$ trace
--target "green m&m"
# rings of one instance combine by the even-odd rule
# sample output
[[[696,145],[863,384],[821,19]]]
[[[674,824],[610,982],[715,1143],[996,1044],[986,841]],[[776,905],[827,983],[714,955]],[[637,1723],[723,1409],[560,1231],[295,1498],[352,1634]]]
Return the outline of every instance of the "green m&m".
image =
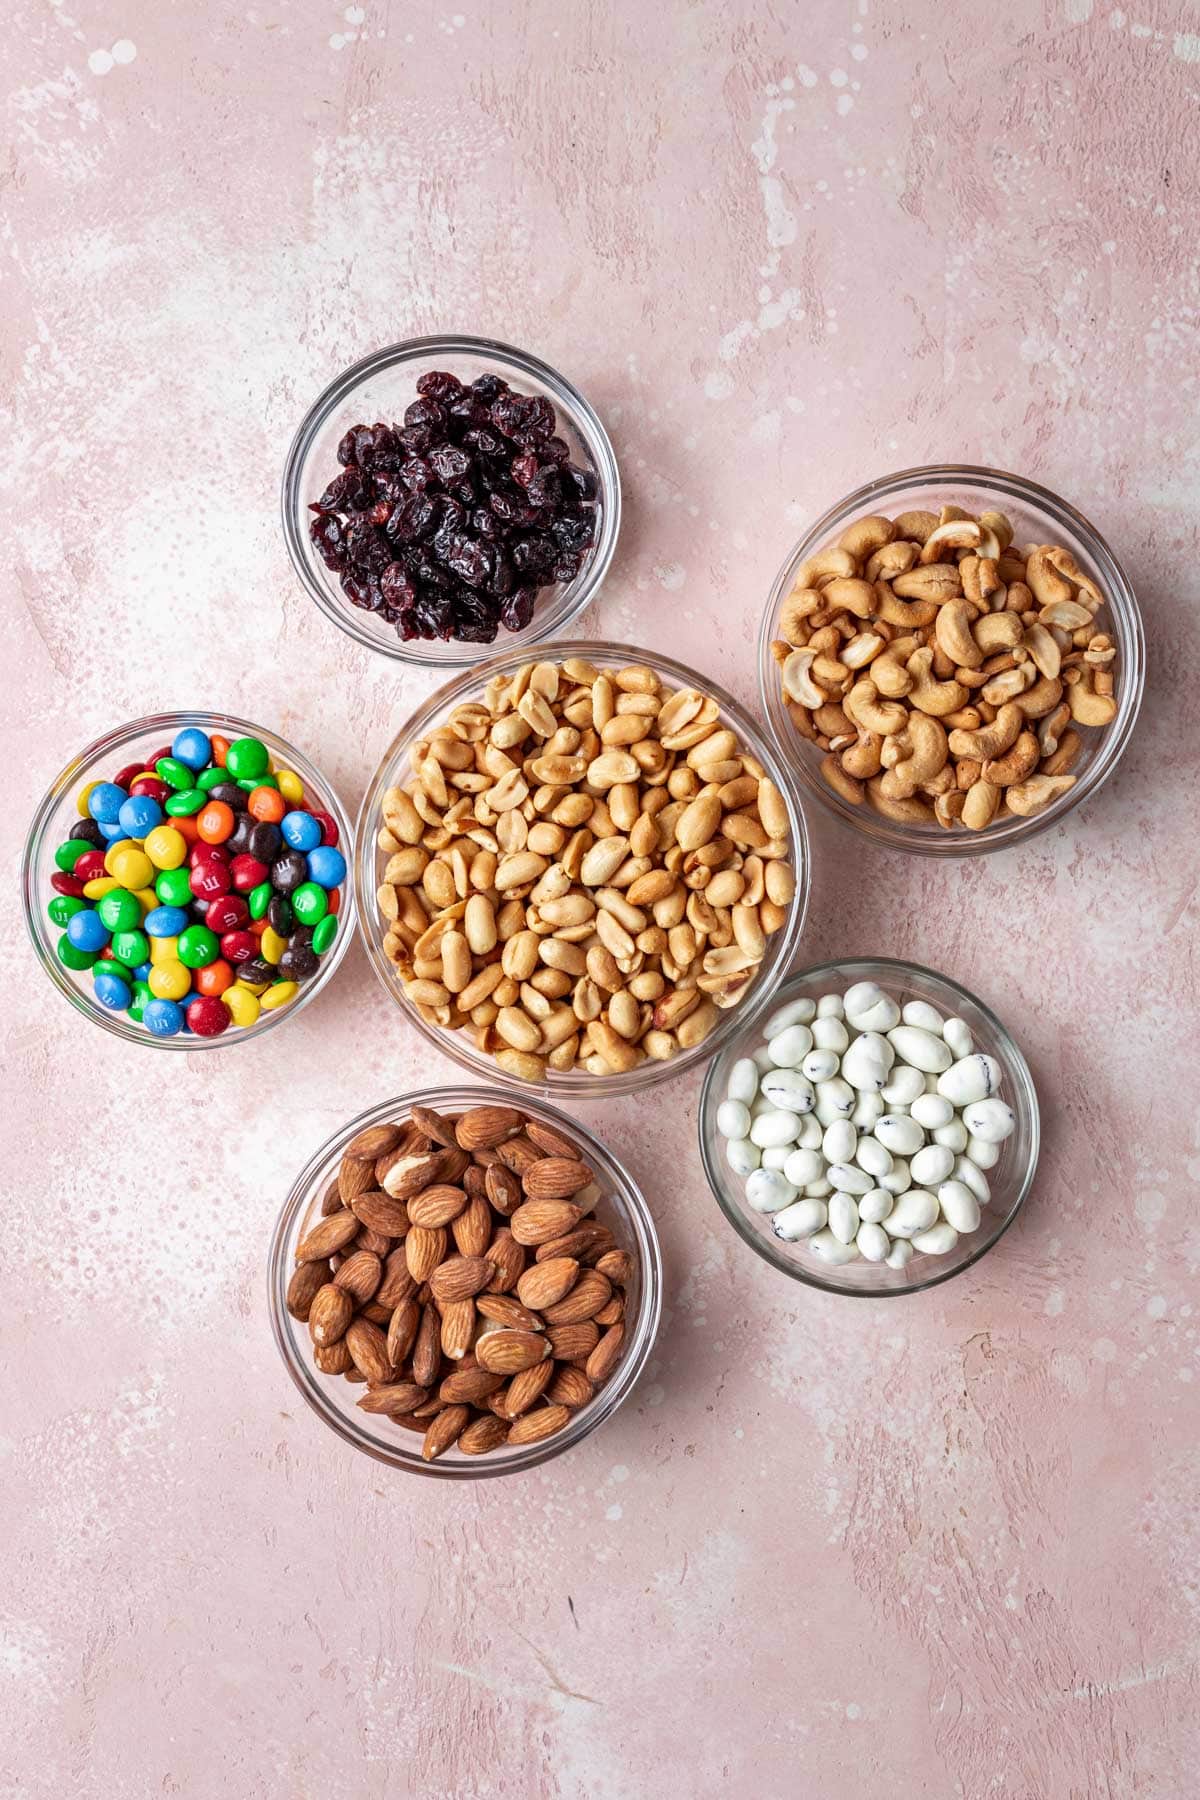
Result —
[[[260,740],[253,738],[240,738],[229,745],[225,765],[229,775],[240,783],[246,780],[258,781],[268,771],[270,759],[268,749]]]
[[[97,900],[96,910],[104,927],[111,933],[126,932],[139,926],[142,918],[141,906],[133,893],[126,889],[118,887],[111,889]]]
[[[217,959],[220,947],[216,934],[206,926],[197,923],[186,927],[178,938],[177,951],[178,960],[186,967],[194,969],[204,967]]]
[[[161,871],[155,881],[155,893],[161,905],[168,906],[187,906],[193,898],[190,883],[190,871],[186,866],[175,869]]]

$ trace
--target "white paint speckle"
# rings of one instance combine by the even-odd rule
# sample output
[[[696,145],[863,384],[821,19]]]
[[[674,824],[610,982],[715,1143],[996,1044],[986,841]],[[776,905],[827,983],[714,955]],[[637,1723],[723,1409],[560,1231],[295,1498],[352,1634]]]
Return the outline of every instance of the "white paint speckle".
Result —
[[[1135,1202],[1135,1211],[1139,1219],[1148,1226],[1153,1226],[1162,1221],[1166,1211],[1166,1199],[1162,1193],[1154,1190],[1142,1190],[1137,1196]]]
[[[847,1704],[845,1711],[846,1718],[850,1721],[855,1721],[861,1718],[862,1714],[861,1706],[857,1703],[852,1702]]]
[[[854,98],[849,94],[840,94],[836,103],[836,111],[841,116],[847,115],[852,109],[854,105]]]
[[[818,85],[818,77],[815,71],[804,64],[800,64],[797,69],[797,77],[804,88],[812,88]]]
[[[855,43],[851,48],[851,55],[853,59],[860,62],[866,60],[868,55],[868,49],[866,45],[861,43]]]
[[[610,1481],[614,1483],[623,1483],[629,1479],[630,1473],[628,1466],[621,1464],[617,1464],[612,1467],[609,1476]]]
[[[1110,1339],[1106,1337],[1097,1340],[1093,1347],[1093,1354],[1098,1362],[1111,1363],[1117,1361],[1118,1351],[1116,1344]]]
[[[1175,58],[1183,62],[1195,63],[1200,62],[1200,34],[1186,33],[1177,33],[1174,38],[1173,51]]]
[[[1091,18],[1093,10],[1093,0],[1066,0],[1065,9],[1067,20],[1072,23],[1083,23]]]
[[[98,76],[106,75],[114,67],[113,58],[108,50],[99,49],[90,53],[88,59],[88,66],[91,72]]]
[[[829,78],[831,85],[838,88],[843,87],[847,84],[848,80],[847,72],[840,68],[835,68],[830,74]]]
[[[1047,1297],[1044,1307],[1045,1314],[1052,1317],[1061,1315],[1064,1309],[1065,1297],[1061,1289],[1054,1289]]]
[[[345,8],[343,16],[347,23],[356,26],[363,24],[366,16],[365,11],[361,6],[351,5]]]
[[[719,369],[710,372],[705,378],[704,391],[708,399],[718,401],[728,398],[734,391],[734,382],[728,371]]]
[[[1146,1308],[1147,1315],[1152,1319],[1156,1320],[1164,1317],[1168,1309],[1165,1297],[1161,1295],[1154,1295],[1147,1301]]]
[[[339,51],[344,47],[346,40],[345,36],[340,33],[335,33],[330,36],[329,41],[329,48],[335,51]]]
[[[136,45],[130,40],[122,39],[112,45],[111,55],[115,63],[121,65],[131,64],[135,60],[137,53]]]
[[[612,1522],[617,1522],[623,1517],[621,1505],[617,1503],[612,1503],[606,1510],[605,1518]]]

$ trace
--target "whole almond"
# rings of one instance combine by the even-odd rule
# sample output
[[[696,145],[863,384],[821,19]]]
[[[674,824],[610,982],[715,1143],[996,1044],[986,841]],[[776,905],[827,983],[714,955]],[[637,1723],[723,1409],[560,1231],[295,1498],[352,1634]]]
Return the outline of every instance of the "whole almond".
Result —
[[[453,1148],[457,1146],[456,1127],[457,1120],[444,1117],[432,1109],[414,1106],[411,1113],[412,1122],[430,1141],[447,1148]]]
[[[357,1194],[370,1190],[375,1186],[373,1164],[344,1155],[340,1166],[338,1178],[339,1191],[345,1205],[350,1205]]]
[[[389,1423],[411,1432],[423,1436],[427,1428],[427,1421],[412,1414],[394,1414],[389,1416]]]
[[[604,1334],[588,1357],[585,1366],[585,1372],[588,1378],[598,1386],[607,1380],[619,1360],[624,1338],[624,1325],[615,1323]]]
[[[414,1409],[410,1416],[427,1422],[441,1411],[443,1403],[436,1395],[432,1395],[429,1399]]]
[[[334,1376],[346,1374],[352,1368],[352,1361],[349,1349],[343,1337],[333,1344],[327,1345],[319,1344],[314,1346],[313,1355],[314,1364],[321,1373]]]
[[[385,1307],[394,1308],[415,1292],[418,1285],[408,1270],[405,1249],[401,1246],[389,1253],[385,1260],[383,1278],[375,1297],[377,1302]]]
[[[426,1432],[422,1448],[422,1457],[427,1461],[434,1460],[452,1446],[469,1423],[470,1413],[468,1406],[458,1405],[443,1408],[431,1422]]]
[[[463,1256],[482,1255],[487,1250],[492,1238],[492,1212],[485,1198],[478,1197],[471,1199],[466,1209],[451,1224],[451,1232],[457,1249]]]
[[[438,1389],[439,1397],[447,1404],[478,1403],[497,1391],[503,1385],[504,1377],[500,1374],[478,1367],[470,1369],[455,1370],[442,1381]]]
[[[368,1251],[356,1251],[339,1266],[334,1278],[334,1284],[340,1289],[344,1289],[359,1306],[363,1306],[372,1299],[379,1287],[382,1277],[382,1263],[379,1256]]]
[[[525,1134],[546,1156],[561,1157],[571,1160],[579,1160],[578,1147],[562,1133],[536,1119],[530,1119],[525,1126]]]
[[[462,1183],[470,1199],[486,1199],[486,1170],[484,1166],[473,1160],[464,1172]]]
[[[553,1378],[545,1390],[546,1398],[550,1403],[562,1405],[575,1409],[587,1405],[594,1393],[593,1384],[582,1369],[572,1365],[555,1363]]]
[[[448,1241],[447,1232],[442,1228],[431,1229],[412,1225],[404,1241],[407,1265],[414,1280],[419,1283],[430,1279],[434,1271],[445,1258]]]
[[[423,1386],[432,1387],[437,1378],[441,1363],[440,1334],[440,1323],[437,1312],[431,1303],[423,1308],[411,1355],[411,1370],[413,1379]]]
[[[509,1227],[515,1240],[524,1246],[536,1246],[571,1231],[582,1215],[579,1208],[565,1199],[531,1199],[518,1207],[509,1219]]]
[[[364,1128],[345,1148],[344,1156],[373,1163],[387,1154],[399,1144],[403,1135],[402,1127],[397,1124],[383,1124]]]
[[[612,1288],[608,1278],[594,1269],[585,1269],[566,1297],[554,1305],[541,1309],[548,1326],[569,1325],[591,1320],[607,1303],[611,1296]]]
[[[592,1171],[582,1162],[564,1158],[547,1156],[541,1158],[527,1169],[522,1178],[522,1186],[527,1197],[532,1200],[552,1200],[567,1199],[589,1185],[593,1178]]]
[[[407,1154],[402,1149],[393,1152],[376,1163],[374,1173],[378,1185],[392,1197],[406,1201],[439,1179],[447,1153],[441,1150]]]
[[[503,1329],[479,1337],[476,1342],[475,1353],[480,1366],[492,1372],[508,1375],[515,1374],[540,1362],[549,1355],[549,1347],[545,1336],[532,1332]]]
[[[411,1413],[413,1409],[430,1398],[426,1389],[412,1382],[399,1382],[373,1387],[355,1404],[366,1413],[388,1416]]]
[[[316,1345],[330,1345],[342,1338],[353,1318],[355,1309],[352,1296],[342,1288],[330,1283],[323,1286],[314,1298],[308,1316],[310,1336]]]
[[[486,1454],[502,1445],[507,1439],[509,1426],[502,1418],[485,1414],[474,1420],[462,1433],[458,1440],[458,1448],[462,1453],[470,1455]]]
[[[567,1362],[586,1360],[600,1339],[600,1330],[591,1319],[578,1324],[549,1326],[546,1335],[555,1358]]]
[[[397,1368],[401,1368],[413,1346],[421,1320],[421,1310],[414,1298],[410,1296],[399,1304],[393,1311],[386,1333],[386,1349],[390,1363]]]
[[[625,1286],[632,1277],[633,1263],[630,1253],[626,1251],[613,1249],[605,1252],[595,1264],[596,1269],[617,1286]]]
[[[392,1235],[379,1232],[365,1226],[358,1234],[349,1248],[351,1252],[366,1251],[377,1256],[381,1261],[391,1250],[393,1243]]]
[[[484,1319],[512,1328],[535,1331],[544,1329],[543,1323],[539,1316],[521,1304],[509,1294],[485,1292],[477,1296],[475,1302],[477,1311]]]
[[[521,1130],[525,1123],[523,1115],[514,1108],[490,1105],[469,1109],[459,1120],[455,1130],[457,1144],[467,1151],[494,1147]]]
[[[566,1405],[549,1405],[523,1415],[514,1421],[509,1430],[507,1440],[509,1446],[529,1445],[542,1441],[560,1430],[570,1419],[570,1411]]]
[[[522,1182],[529,1169],[542,1160],[542,1152],[524,1136],[517,1136],[498,1146],[497,1153],[502,1164],[511,1170]]]
[[[476,1313],[473,1300],[467,1298],[442,1304],[440,1339],[442,1354],[452,1361],[461,1360],[470,1350],[475,1331]]]
[[[547,1359],[515,1374],[509,1382],[504,1401],[504,1412],[507,1417],[514,1419],[529,1409],[541,1396],[553,1375],[555,1366],[552,1360]]]
[[[409,1227],[409,1214],[405,1202],[393,1198],[382,1189],[372,1188],[354,1197],[351,1208],[364,1226],[395,1239],[403,1238]]]
[[[611,1298],[597,1313],[593,1315],[595,1323],[602,1328],[606,1328],[621,1321],[624,1317],[625,1307],[625,1301],[623,1293],[614,1292]]]
[[[364,1305],[360,1311],[360,1316],[372,1323],[377,1325],[386,1332],[392,1316],[392,1309],[381,1306],[374,1300]]]
[[[293,1272],[287,1289],[286,1304],[289,1314],[301,1323],[307,1321],[313,1299],[322,1286],[330,1279],[331,1272],[328,1260],[300,1263]]]
[[[485,1287],[494,1272],[493,1265],[483,1257],[465,1257],[457,1255],[445,1258],[429,1277],[431,1291],[438,1302],[443,1305],[471,1298]]]
[[[525,1249],[515,1240],[509,1228],[501,1228],[496,1233],[487,1253],[487,1260],[493,1265],[495,1272],[488,1283],[486,1291],[491,1294],[503,1294],[513,1289],[526,1266],[527,1260]]]
[[[516,1292],[521,1304],[533,1311],[539,1312],[565,1298],[575,1284],[580,1272],[580,1265],[574,1258],[560,1257],[536,1263],[525,1271],[518,1281]]]
[[[485,1179],[486,1194],[495,1210],[505,1216],[510,1215],[522,1203],[523,1195],[521,1183],[515,1174],[499,1162],[487,1168]]]
[[[536,1260],[543,1261],[561,1255],[573,1256],[582,1261],[592,1252],[599,1256],[612,1247],[612,1234],[607,1228],[592,1220],[583,1220],[577,1227],[560,1238],[552,1239],[537,1247]]]
[[[325,1260],[340,1250],[356,1236],[359,1229],[359,1222],[354,1213],[345,1208],[323,1218],[307,1233],[298,1246],[295,1254],[297,1262]]]
[[[468,1198],[462,1187],[439,1184],[427,1188],[406,1203],[411,1225],[428,1228],[435,1228],[446,1225],[459,1216],[467,1208]]]
[[[383,1332],[376,1326],[362,1319],[354,1319],[345,1332],[345,1340],[354,1365],[369,1382],[380,1384],[390,1381],[393,1372]]]
[[[342,1203],[339,1185],[335,1178],[327,1187],[322,1200],[320,1210],[321,1216],[327,1216],[341,1209]]]

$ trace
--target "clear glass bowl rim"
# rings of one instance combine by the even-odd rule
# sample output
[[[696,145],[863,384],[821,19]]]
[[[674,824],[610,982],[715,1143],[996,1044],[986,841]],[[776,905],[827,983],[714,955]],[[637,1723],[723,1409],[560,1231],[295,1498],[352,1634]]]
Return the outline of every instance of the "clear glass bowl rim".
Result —
[[[281,486],[281,516],[285,542],[296,577],[324,614],[349,636],[375,653],[424,669],[478,667],[481,652],[494,655],[494,646],[449,643],[419,653],[397,638],[380,641],[362,626],[347,603],[338,599],[310,568],[303,532],[308,506],[300,490],[300,475],[312,446],[333,410],[344,402],[358,385],[404,363],[446,356],[478,356],[503,365],[508,372],[541,382],[571,415],[577,432],[586,442],[600,479],[602,504],[601,535],[579,577],[545,610],[543,627],[518,640],[526,650],[573,625],[591,603],[608,572],[619,536],[622,506],[619,468],[608,432],[590,402],[569,380],[537,356],[499,340],[463,334],[436,334],[401,341],[381,348],[343,370],[320,392],[301,421],[286,455]]]
[[[191,710],[150,715],[118,726],[86,746],[56,776],[37,807],[23,849],[21,879],[24,920],[38,960],[57,987],[83,1016],[124,1040],[160,1050],[194,1053],[261,1038],[266,1032],[296,1016],[331,979],[355,933],[353,826],[335,790],[303,753],[275,731],[228,713]],[[280,745],[290,767],[327,802],[339,829],[340,845],[350,849],[338,934],[315,979],[305,984],[293,1003],[262,1016],[251,1027],[228,1030],[213,1039],[184,1034],[159,1039],[125,1016],[100,1007],[85,990],[76,987],[58,961],[45,921],[46,895],[38,892],[38,864],[41,850],[53,821],[90,764],[115,755],[149,737],[173,736],[185,726],[264,738],[270,748]]]
[[[1063,819],[1073,808],[1099,791],[1118,764],[1135,726],[1144,692],[1146,654],[1143,624],[1132,585],[1104,537],[1084,515],[1052,491],[1024,477],[983,465],[947,464],[912,467],[869,481],[830,507],[796,542],[774,579],[760,631],[758,654],[761,704],[777,749],[803,786],[833,816],[879,844],[919,854],[950,858],[984,855],[1022,843]],[[851,807],[821,778],[815,756],[799,751],[800,740],[783,703],[776,664],[770,650],[781,603],[789,591],[796,567],[860,512],[880,509],[892,495],[921,486],[956,485],[993,489],[998,499],[1042,510],[1081,539],[1100,576],[1118,643],[1118,711],[1075,787],[1042,812],[1024,820],[1016,817],[978,833],[916,827],[887,819],[866,806]]]
[[[267,1297],[273,1336],[291,1379],[311,1409],[347,1443],[389,1467],[435,1479],[466,1480],[493,1479],[530,1470],[572,1448],[612,1416],[632,1391],[650,1356],[661,1321],[663,1297],[663,1268],[661,1250],[651,1211],[640,1188],[621,1160],[578,1120],[541,1100],[501,1084],[486,1089],[457,1085],[428,1088],[403,1094],[365,1110],[326,1140],[309,1159],[291,1187],[275,1225],[269,1253]],[[287,1253],[294,1226],[306,1203],[315,1197],[314,1186],[321,1168],[361,1129],[405,1114],[415,1105],[446,1111],[484,1104],[509,1104],[567,1132],[583,1146],[605,1176],[616,1175],[609,1189],[627,1214],[639,1262],[640,1296],[636,1323],[616,1373],[587,1406],[577,1411],[562,1431],[501,1461],[488,1456],[468,1460],[423,1462],[418,1454],[392,1452],[328,1403],[325,1379],[297,1354],[291,1328],[296,1324],[286,1309],[286,1290],[294,1265]]]
[[[773,940],[775,959],[767,976],[757,978],[743,1002],[728,1010],[704,1042],[666,1062],[645,1061],[627,1074],[593,1075],[581,1071],[551,1072],[545,1083],[519,1091],[593,1100],[639,1092],[685,1073],[718,1053],[736,1030],[752,1023],[772,1000],[794,959],[807,915],[811,886],[811,865],[806,822],[790,767],[749,712],[716,682],[666,656],[633,646],[598,640],[555,641],[539,646],[537,658],[512,649],[455,677],[427,699],[387,747],[367,787],[356,824],[356,885],[366,899],[360,911],[361,935],[374,971],[407,1020],[438,1050],[476,1078],[491,1076],[492,1061],[458,1043],[464,1034],[428,1025],[404,998],[383,949],[383,933],[374,907],[376,847],[372,816],[377,814],[388,771],[398,767],[404,747],[422,734],[455,705],[481,689],[491,677],[536,660],[611,659],[625,665],[646,665],[683,686],[696,686],[714,697],[753,755],[760,759],[782,794],[789,812],[796,886],[787,923]]]
[[[753,1251],[780,1272],[822,1292],[854,1300],[900,1300],[945,1283],[971,1268],[1000,1241],[1020,1213],[1033,1183],[1040,1154],[1040,1111],[1036,1087],[1022,1050],[992,1009],[961,983],[927,966],[903,959],[865,956],[833,959],[793,972],[776,998],[780,1008],[797,996],[802,984],[830,974],[846,987],[856,981],[876,979],[884,986],[889,978],[898,984],[911,975],[945,988],[983,1014],[1002,1049],[1006,1074],[1019,1087],[1029,1115],[1031,1139],[1027,1163],[1013,1205],[992,1235],[986,1237],[961,1261],[950,1267],[937,1267],[938,1258],[927,1258],[932,1267],[928,1277],[894,1289],[847,1288],[822,1275],[815,1263],[809,1268],[789,1259],[749,1228],[741,1208],[728,1194],[725,1174],[715,1150],[721,1139],[715,1124],[716,1110],[724,1096],[716,1092],[718,1061],[715,1057],[705,1077],[696,1116],[701,1161],[708,1184],[726,1220]]]

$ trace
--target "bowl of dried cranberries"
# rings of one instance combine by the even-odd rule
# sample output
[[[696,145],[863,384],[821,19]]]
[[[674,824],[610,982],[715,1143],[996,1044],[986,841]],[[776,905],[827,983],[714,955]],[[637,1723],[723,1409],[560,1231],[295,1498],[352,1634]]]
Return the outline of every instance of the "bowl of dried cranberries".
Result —
[[[610,439],[591,405],[565,378],[531,354],[489,339],[450,336],[415,339],[379,351],[340,374],[311,406],[291,446],[284,471],[282,505],[285,541],[301,583],[323,612],[359,643],[402,661],[437,666],[468,666],[510,641],[532,644],[566,631],[592,600],[611,562],[620,522],[620,480]]]

